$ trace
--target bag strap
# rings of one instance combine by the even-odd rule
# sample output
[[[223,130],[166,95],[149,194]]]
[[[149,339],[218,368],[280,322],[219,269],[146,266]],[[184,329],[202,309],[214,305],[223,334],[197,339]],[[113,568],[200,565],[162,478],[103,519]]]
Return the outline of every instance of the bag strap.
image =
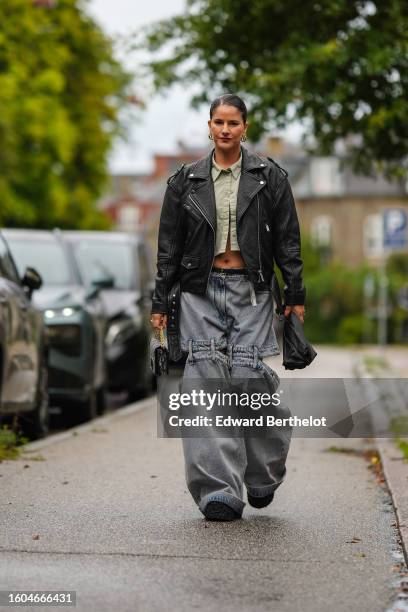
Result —
[[[154,334],[156,338],[160,343],[161,348],[166,348],[166,344],[164,332],[163,328],[159,328],[159,330],[155,329],[154,332]]]
[[[282,296],[278,280],[277,279],[275,274],[273,272],[271,282],[271,287],[275,302],[276,306],[276,310],[275,311],[281,321],[285,311],[285,305],[282,299]]]

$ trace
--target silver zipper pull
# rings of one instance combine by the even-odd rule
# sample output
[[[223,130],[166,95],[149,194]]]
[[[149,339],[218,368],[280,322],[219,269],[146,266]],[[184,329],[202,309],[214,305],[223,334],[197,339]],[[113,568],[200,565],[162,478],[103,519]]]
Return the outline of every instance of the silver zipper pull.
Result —
[[[258,276],[260,281],[265,282],[265,280],[263,276],[262,271],[260,268],[258,271]]]

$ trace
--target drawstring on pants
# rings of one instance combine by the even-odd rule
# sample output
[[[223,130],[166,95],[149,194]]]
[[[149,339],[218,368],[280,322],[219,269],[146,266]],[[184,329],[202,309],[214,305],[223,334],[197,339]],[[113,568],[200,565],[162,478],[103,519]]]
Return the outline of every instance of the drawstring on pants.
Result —
[[[256,369],[257,369],[259,356],[258,352],[258,348],[255,344],[253,347],[253,368]]]
[[[216,361],[215,343],[215,339],[213,338],[210,339],[211,355],[211,359],[212,361]]]
[[[190,363],[194,363],[195,362],[193,354],[193,350],[192,348],[193,342],[190,338],[188,342],[188,359]]]
[[[252,281],[248,280],[250,288],[250,296],[252,306],[257,305],[256,294]]]
[[[233,354],[233,344],[228,344],[227,347],[228,356],[228,360],[229,368],[233,367],[232,366]]]

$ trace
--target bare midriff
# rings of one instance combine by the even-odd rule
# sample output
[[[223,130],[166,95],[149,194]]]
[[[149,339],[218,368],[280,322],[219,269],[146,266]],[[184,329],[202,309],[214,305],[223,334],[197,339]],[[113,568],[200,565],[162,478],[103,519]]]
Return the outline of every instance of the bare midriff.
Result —
[[[245,263],[243,259],[239,250],[230,250],[230,236],[228,235],[226,247],[226,252],[220,253],[214,258],[213,267],[222,268],[245,268]]]

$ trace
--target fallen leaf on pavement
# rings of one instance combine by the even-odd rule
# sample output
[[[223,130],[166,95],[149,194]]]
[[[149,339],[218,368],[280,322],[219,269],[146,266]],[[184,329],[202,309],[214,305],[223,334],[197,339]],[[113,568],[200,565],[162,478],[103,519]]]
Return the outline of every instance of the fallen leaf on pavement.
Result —
[[[361,542],[361,538],[355,537],[353,537],[352,540],[346,541],[346,543],[356,543]]]

